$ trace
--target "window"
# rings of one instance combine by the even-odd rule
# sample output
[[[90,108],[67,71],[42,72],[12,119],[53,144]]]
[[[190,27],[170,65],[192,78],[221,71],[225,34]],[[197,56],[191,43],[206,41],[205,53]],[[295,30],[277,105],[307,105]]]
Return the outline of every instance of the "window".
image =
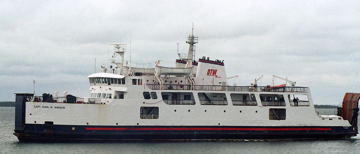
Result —
[[[166,99],[166,102],[169,98],[169,95],[164,95],[164,93],[162,93],[162,98],[165,102]]]
[[[118,81],[116,81],[117,83],[118,84],[125,84],[125,79],[124,78],[120,79],[114,79]]]
[[[185,96],[184,94],[184,100],[191,100],[191,95],[186,94]]]
[[[138,79],[137,83],[138,85],[142,85],[142,79]]]
[[[260,96],[261,102],[263,106],[285,106],[285,101],[283,95],[279,94],[260,94]]]
[[[159,108],[157,107],[141,107],[140,110],[140,118],[143,119],[158,119],[159,117]]]
[[[201,105],[227,105],[227,99],[225,94],[223,93],[198,93],[199,98]]]
[[[132,85],[136,85],[137,83],[137,79],[132,79]]]
[[[161,93],[163,101],[167,104],[172,105],[195,105],[195,101],[192,93],[188,92],[163,92]]]
[[[111,83],[111,79],[110,78],[106,78],[106,82],[109,86]]]
[[[124,99],[124,93],[119,93],[118,96],[119,99]]]
[[[257,105],[256,98],[254,94],[236,94],[234,93],[230,95],[234,106],[255,106]]]
[[[153,99],[157,99],[157,95],[156,92],[151,92],[151,98]]]
[[[276,109],[272,108],[270,109],[269,110],[269,120],[285,120],[286,118],[286,109]]]
[[[106,98],[106,93],[102,93],[102,98]]]
[[[144,99],[150,99],[150,93],[148,92],[143,92]]]
[[[288,94],[289,101],[291,106],[309,106],[309,100],[307,95],[305,94],[290,94],[289,96]]]
[[[124,92],[116,91],[114,97],[114,99],[124,99],[125,92],[124,94]]]

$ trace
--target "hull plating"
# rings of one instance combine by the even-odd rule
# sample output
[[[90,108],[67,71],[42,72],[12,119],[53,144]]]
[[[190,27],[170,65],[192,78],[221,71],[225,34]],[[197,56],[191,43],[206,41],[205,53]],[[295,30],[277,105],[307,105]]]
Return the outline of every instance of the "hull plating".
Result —
[[[356,133],[352,127],[238,127],[216,126],[178,126],[174,127],[164,126],[120,126],[116,127],[112,126],[81,126],[59,125],[25,125],[24,131],[14,133],[18,137],[19,141],[61,142],[62,141],[66,142],[77,141],[94,141],[98,142],[107,141],[142,140],[215,140],[248,139],[340,139],[350,137],[356,135]]]

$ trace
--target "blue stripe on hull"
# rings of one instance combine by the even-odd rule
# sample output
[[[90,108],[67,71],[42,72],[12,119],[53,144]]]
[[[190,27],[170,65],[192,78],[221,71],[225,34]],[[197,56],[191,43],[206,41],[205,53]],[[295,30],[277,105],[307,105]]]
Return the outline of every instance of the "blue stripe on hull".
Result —
[[[77,141],[110,141],[133,140],[170,140],[174,139],[183,140],[200,139],[198,140],[217,139],[300,139],[311,139],[334,138],[344,138],[356,135],[356,133],[352,127],[250,127],[216,126],[83,126],[61,125],[26,124],[23,132],[17,132],[14,134],[18,137],[19,141],[56,141],[54,142],[62,141],[66,142]]]

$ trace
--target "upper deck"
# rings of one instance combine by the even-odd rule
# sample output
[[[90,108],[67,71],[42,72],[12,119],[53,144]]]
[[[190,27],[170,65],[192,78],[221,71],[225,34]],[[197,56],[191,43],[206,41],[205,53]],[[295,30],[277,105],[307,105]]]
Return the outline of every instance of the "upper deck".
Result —
[[[261,86],[231,86],[211,85],[192,85],[172,84],[166,84],[162,85],[156,84],[147,84],[147,87],[151,89],[152,90],[184,90],[205,91],[226,91],[247,92],[279,92],[304,93],[308,93],[310,88],[306,87],[298,87],[293,86],[285,87],[281,87]]]

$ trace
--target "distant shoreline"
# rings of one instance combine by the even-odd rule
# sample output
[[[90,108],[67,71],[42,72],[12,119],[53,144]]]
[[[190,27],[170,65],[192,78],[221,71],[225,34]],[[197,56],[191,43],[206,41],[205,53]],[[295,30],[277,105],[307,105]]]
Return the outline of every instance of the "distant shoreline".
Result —
[[[15,102],[7,101],[0,101],[0,107],[14,107],[15,106]]]

